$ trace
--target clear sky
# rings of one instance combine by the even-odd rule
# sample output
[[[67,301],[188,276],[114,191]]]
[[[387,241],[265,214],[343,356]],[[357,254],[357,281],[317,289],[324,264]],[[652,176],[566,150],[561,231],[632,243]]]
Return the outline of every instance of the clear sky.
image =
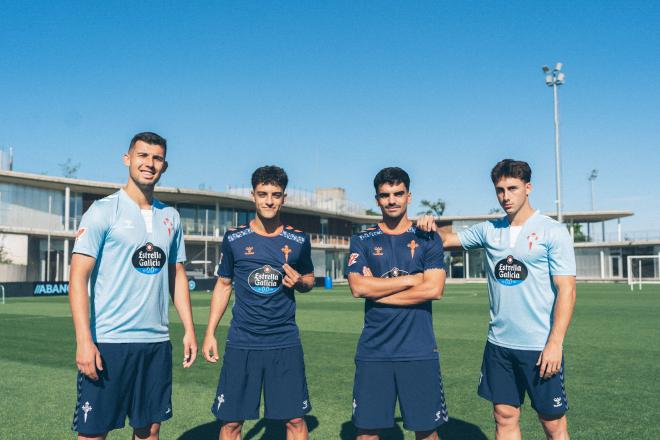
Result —
[[[120,158],[134,132],[152,130],[168,138],[170,168],[163,179],[163,185],[224,190],[229,186],[248,185],[250,173],[258,166],[272,163],[284,166],[294,187],[312,190],[323,186],[345,186],[350,199],[371,206],[373,198],[372,176],[383,166],[399,165],[411,174],[414,200],[445,198],[448,214],[482,214],[497,206],[488,173],[494,163],[505,156],[529,161],[533,169],[533,206],[553,211],[555,198],[552,92],[545,85],[541,65],[562,61],[568,82],[560,88],[560,106],[564,210],[590,210],[589,171],[597,168],[596,209],[632,209],[637,216],[623,221],[625,230],[660,230],[660,3],[653,1],[544,1],[367,2],[363,1],[109,2],[4,2],[0,0],[0,145],[15,148],[15,170],[61,176],[59,165],[69,158],[82,164],[77,177],[118,182],[127,178]]]

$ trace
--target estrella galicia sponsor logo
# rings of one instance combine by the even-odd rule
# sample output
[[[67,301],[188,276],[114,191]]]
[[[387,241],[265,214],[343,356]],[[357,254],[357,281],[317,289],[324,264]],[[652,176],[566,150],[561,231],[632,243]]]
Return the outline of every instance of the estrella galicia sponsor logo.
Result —
[[[137,249],[134,253],[132,259],[132,263],[135,269],[141,273],[150,275],[158,273],[165,264],[165,252],[160,248],[149,242]]]
[[[248,284],[253,291],[261,295],[271,295],[279,291],[282,284],[283,278],[282,274],[277,270],[268,265],[266,265],[251,272],[248,278]]]
[[[410,273],[404,270],[395,267],[381,275],[381,278],[393,278],[406,275],[410,275],[408,274]]]
[[[508,286],[516,285],[521,283],[528,277],[528,270],[524,264],[518,260],[514,259],[510,254],[506,259],[501,260],[495,264],[494,273],[495,271],[495,277],[499,283]]]

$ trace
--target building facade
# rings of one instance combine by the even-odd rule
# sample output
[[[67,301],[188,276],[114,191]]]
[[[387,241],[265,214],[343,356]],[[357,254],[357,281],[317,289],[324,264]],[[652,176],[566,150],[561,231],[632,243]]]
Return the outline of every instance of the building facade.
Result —
[[[0,282],[23,281],[67,281],[73,243],[80,219],[93,202],[118,190],[120,184],[47,176],[4,170],[0,172]],[[186,269],[191,277],[211,277],[219,258],[219,246],[226,229],[248,223],[254,216],[253,201],[244,191],[220,192],[163,187],[157,187],[155,197],[179,210],[185,238],[188,259]],[[292,197],[282,209],[283,222],[309,233],[312,243],[312,254],[316,276],[343,280],[351,234],[377,222],[380,217],[360,213],[356,205],[345,202],[343,189],[317,190],[314,198]],[[632,255],[660,255],[660,240],[627,240],[619,225],[617,237],[613,240],[605,238],[575,243],[578,277],[584,280],[625,280],[627,275],[627,256]],[[457,280],[483,280],[486,275],[482,251],[451,250],[446,252],[450,278]],[[610,211],[606,212],[565,213],[564,217],[571,231],[576,224],[597,227],[607,221],[616,221],[620,226],[620,219],[633,214],[627,211]],[[441,229],[457,231],[498,215],[444,216],[437,221]],[[644,262],[643,273],[660,278],[660,267],[649,260]]]

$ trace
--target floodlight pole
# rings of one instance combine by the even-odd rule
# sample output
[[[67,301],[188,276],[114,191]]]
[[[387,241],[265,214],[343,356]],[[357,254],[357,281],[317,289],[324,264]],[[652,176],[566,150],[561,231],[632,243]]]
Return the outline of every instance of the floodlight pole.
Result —
[[[562,207],[561,200],[561,179],[559,125],[558,102],[558,86],[564,83],[565,74],[561,73],[562,63],[557,63],[552,71],[546,65],[543,68],[544,73],[548,74],[546,77],[546,85],[553,88],[554,116],[555,142],[556,188],[557,218],[558,222],[563,223]]]

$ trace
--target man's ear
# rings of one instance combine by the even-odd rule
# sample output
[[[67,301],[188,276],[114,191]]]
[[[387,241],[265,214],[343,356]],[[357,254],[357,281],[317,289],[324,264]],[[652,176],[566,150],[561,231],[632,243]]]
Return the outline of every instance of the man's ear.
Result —
[[[166,172],[168,168],[168,164],[169,165],[167,161],[165,160],[163,163],[163,167],[161,173],[161,174]]]

